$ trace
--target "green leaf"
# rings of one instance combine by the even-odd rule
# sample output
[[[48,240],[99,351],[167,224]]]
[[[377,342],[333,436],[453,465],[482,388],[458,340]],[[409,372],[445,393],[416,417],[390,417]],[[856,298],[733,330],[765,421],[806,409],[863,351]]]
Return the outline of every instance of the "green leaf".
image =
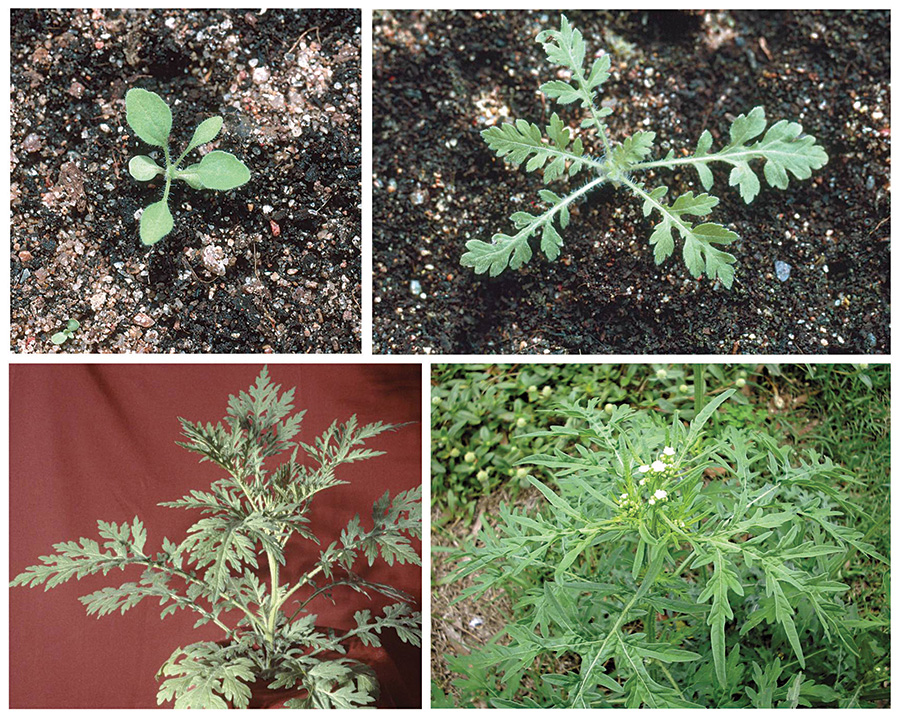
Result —
[[[244,656],[233,656],[230,647],[208,642],[191,644],[183,649],[177,648],[160,670],[159,675],[168,677],[160,686],[157,696],[158,705],[174,698],[176,709],[227,708],[226,699],[236,708],[247,708],[251,694],[248,684],[255,680],[253,661]]]
[[[223,118],[219,116],[214,116],[205,120],[196,128],[184,154],[201,145],[212,141],[218,134],[223,124]]]
[[[785,594],[778,577],[766,566],[765,581],[766,595],[774,598],[775,614],[775,619],[781,624],[797,658],[802,668],[806,667],[805,659],[796,626],[793,619],[794,609]]]
[[[628,166],[640,162],[649,154],[656,137],[656,133],[651,131],[643,131],[639,130],[611,150],[609,157],[610,164],[622,171],[627,171]]]
[[[694,158],[690,162],[697,170],[704,188],[709,189],[713,183],[713,177],[705,163],[719,161],[732,165],[728,184],[738,187],[743,200],[748,204],[753,201],[760,191],[760,182],[750,163],[756,160],[764,161],[763,173],[769,185],[781,189],[787,189],[789,181],[789,173],[799,180],[808,179],[814,170],[819,169],[827,163],[828,156],[823,147],[817,144],[815,137],[804,135],[801,124],[781,120],[772,125],[762,138],[750,143],[765,131],[766,121],[764,107],[758,106],[746,115],[739,115],[733,122],[730,129],[730,143],[720,151],[709,153],[713,137],[706,131],[701,135]]]
[[[528,241],[539,229],[543,229],[541,248],[551,260],[558,256],[562,240],[555,228],[551,230],[543,230],[548,225],[552,224],[556,216],[560,216],[560,224],[563,228],[567,226],[569,219],[569,205],[594,187],[606,181],[605,176],[599,176],[563,198],[548,190],[541,190],[540,195],[543,200],[552,204],[542,215],[534,215],[524,212],[515,212],[512,218],[519,232],[514,235],[496,233],[492,238],[492,244],[479,240],[469,240],[466,244],[468,251],[462,255],[460,261],[463,266],[473,267],[478,275],[489,271],[491,277],[497,276],[507,268],[517,269],[532,258],[533,253]]]
[[[75,319],[68,319],[66,330],[69,332],[73,332],[79,329],[80,325],[79,321]]]
[[[581,94],[578,89],[573,87],[567,83],[559,80],[555,80],[544,83],[540,86],[540,90],[551,99],[554,99],[561,104],[567,104],[581,100]]]
[[[154,244],[163,238],[172,231],[174,224],[173,218],[165,200],[161,200],[148,206],[143,212],[140,219],[140,236],[142,243],[149,246]]]
[[[148,181],[153,179],[157,176],[165,173],[164,169],[158,166],[154,160],[148,156],[144,155],[137,155],[129,161],[128,169],[132,177],[140,181]]]
[[[67,341],[70,336],[70,334],[61,331],[56,333],[51,336],[51,342],[57,345],[60,345]]]
[[[707,623],[710,628],[710,639],[717,679],[723,688],[727,686],[724,627],[726,622],[734,617],[728,598],[728,589],[743,597],[744,591],[733,565],[725,559],[721,551],[715,550],[713,562],[714,571],[697,600],[701,602],[707,601],[712,597],[712,608],[707,618]]]
[[[242,185],[249,181],[250,177],[249,169],[238,159],[229,153],[217,150],[204,155],[198,164],[191,167],[193,175],[203,188],[223,191],[233,189]],[[179,177],[184,176],[180,172]]]
[[[559,257],[560,249],[563,245],[563,240],[551,222],[546,222],[543,227],[541,242],[541,249],[549,260],[553,260]]]
[[[662,198],[666,188],[657,188],[648,193],[636,186],[644,200],[643,210],[646,217],[655,208],[662,216],[650,238],[651,245],[655,247],[654,256],[656,264],[660,264],[673,253],[675,244],[673,229],[677,230],[684,242],[683,258],[692,276],[697,277],[705,271],[710,279],[720,279],[726,288],[730,288],[733,282],[735,257],[716,248],[714,244],[728,244],[740,238],[734,232],[714,223],[705,223],[694,226],[683,217],[687,215],[701,216],[709,213],[718,203],[718,199],[705,193],[696,196],[690,191],[678,197],[672,205],[663,204]]]
[[[102,548],[97,540],[81,538],[77,541],[58,542],[53,548],[59,553],[40,557],[41,564],[28,567],[11,581],[10,586],[35,586],[44,584],[46,589],[52,588],[73,578],[80,578],[98,573],[107,573],[113,568],[120,568],[137,563],[144,563],[146,559],[132,542],[131,531],[128,524],[117,525],[111,522],[98,521],[98,528],[100,536],[107,539]]]
[[[571,131],[562,122],[555,112],[545,130],[550,141],[545,141],[538,126],[519,119],[515,124],[507,123],[489,128],[481,133],[488,145],[497,155],[516,165],[527,162],[525,171],[533,171],[544,167],[543,178],[545,185],[561,177],[565,173],[568,161],[570,176],[583,167],[595,163],[589,158],[584,158],[583,144],[579,141],[571,144]]]
[[[541,90],[549,97],[563,104],[579,101],[584,109],[592,106],[594,93],[609,77],[610,59],[608,55],[595,59],[589,73],[585,76],[584,65],[586,49],[582,34],[570,24],[567,18],[563,15],[560,22],[560,30],[543,30],[536,38],[543,46],[549,61],[570,69],[573,75],[574,86],[562,81],[552,81],[542,85]],[[606,116],[609,112],[598,112],[597,117]]]
[[[129,90],[126,94],[126,120],[138,137],[148,144],[160,147],[165,147],[172,128],[172,115],[170,109],[160,96],[155,93],[139,88]]]
[[[730,289],[733,283],[735,257],[713,246],[714,244],[727,245],[739,239],[738,234],[716,223],[704,223],[693,227],[690,231],[681,233],[684,239],[683,258],[692,276],[699,277],[704,271],[711,280],[719,279],[726,288]]]
[[[560,21],[560,29],[542,31],[535,40],[543,45],[549,61],[578,72],[582,72],[585,53],[585,44],[581,32],[572,26],[566,16],[562,15]]]

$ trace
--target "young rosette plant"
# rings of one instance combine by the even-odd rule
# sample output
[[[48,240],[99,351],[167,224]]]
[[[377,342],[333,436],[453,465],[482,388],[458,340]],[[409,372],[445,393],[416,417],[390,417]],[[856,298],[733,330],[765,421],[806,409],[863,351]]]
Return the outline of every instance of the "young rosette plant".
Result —
[[[61,345],[74,336],[75,332],[80,328],[80,322],[75,319],[69,319],[66,324],[62,329],[51,336],[51,342],[56,345]]]
[[[163,618],[183,608],[198,614],[197,627],[211,622],[223,631],[221,642],[199,641],[176,649],[160,670],[159,704],[174,699],[174,708],[247,708],[253,683],[261,681],[271,689],[296,690],[286,706],[302,708],[348,708],[372,705],[378,696],[378,681],[372,668],[347,656],[347,643],[355,638],[368,646],[380,646],[380,634],[392,630],[404,643],[421,644],[421,617],[411,604],[412,597],[390,585],[368,581],[361,573],[360,564],[371,566],[380,558],[389,565],[421,562],[409,539],[421,537],[421,487],[378,499],[369,518],[351,517],[339,540],[316,550],[319,556],[298,581],[282,582],[280,569],[298,560],[297,552],[285,549],[292,536],[319,544],[308,516],[311,501],[319,493],[345,482],[335,476],[339,466],[375,457],[385,452],[364,448],[365,441],[400,426],[379,422],[359,426],[355,416],[343,423],[335,422],[311,444],[291,441],[299,431],[304,412],[292,413],[293,388],[281,394],[264,369],[250,390],[230,397],[225,423],[203,425],[180,419],[185,439],[180,445],[217,465],[227,476],[214,482],[208,491],[195,490],[185,497],[160,505],[198,511],[202,516],[179,543],[163,538],[160,552],[148,551],[146,530],[137,516],[129,523],[98,522],[100,540],[87,538],[55,544],[55,554],[40,557],[41,563],[23,570],[10,586],[45,586],[45,590],[74,578],[133,567],[144,569],[138,581],[105,588],[80,598],[90,616],[132,609],[147,597],[158,600]],[[379,613],[363,607],[355,613],[356,627],[345,631],[318,627],[309,604],[342,586],[350,587],[364,601],[379,593],[393,600]],[[270,459],[288,451],[290,458],[272,469]],[[301,448],[310,461],[303,464],[297,457]]]
[[[713,150],[713,135],[705,129],[692,155],[669,150],[663,159],[651,159],[656,132],[641,130],[615,143],[604,120],[613,110],[600,105],[598,91],[610,76],[610,56],[605,54],[585,65],[586,47],[581,33],[562,15],[560,29],[543,31],[537,36],[550,62],[565,68],[569,78],[547,81],[540,88],[546,97],[562,105],[576,105],[584,111],[581,137],[554,112],[543,136],[540,126],[521,119],[481,132],[489,147],[500,157],[531,172],[541,170],[545,186],[586,175],[578,188],[567,193],[549,189],[538,192],[547,209],[536,214],[516,211],[511,218],[516,230],[515,234],[495,233],[490,243],[475,239],[468,241],[460,263],[496,277],[508,267],[516,270],[533,257],[529,238],[540,235],[540,248],[549,260],[557,259],[564,241],[558,231],[569,226],[571,206],[604,183],[629,190],[642,204],[643,216],[657,215],[659,219],[649,239],[657,265],[672,255],[680,238],[684,262],[694,278],[704,273],[730,289],[733,282],[735,257],[721,248],[738,240],[738,234],[722,225],[707,221],[695,224],[695,218],[707,216],[720,201],[713,195],[688,191],[667,201],[668,186],[652,186],[637,178],[637,173],[660,169],[694,168],[705,191],[711,189],[715,178],[709,166],[717,162],[731,167],[728,184],[737,187],[744,202],[751,203],[760,192],[760,180],[750,163],[763,162],[763,175],[770,186],[787,190],[790,174],[801,181],[826,164],[828,157],[824,149],[798,123],[781,120],[768,127],[764,108],[760,106],[736,117],[730,126],[729,141],[720,150]],[[599,152],[589,152],[588,147],[599,142]]]
[[[889,581],[889,563],[846,519],[857,510],[848,493],[856,481],[828,459],[811,451],[802,456],[764,434],[726,428],[714,436],[703,430],[715,410],[734,393],[730,389],[706,405],[687,426],[677,416],[670,422],[621,406],[606,414],[594,401],[564,404],[558,412],[567,423],[530,435],[555,438],[557,449],[522,460],[555,476],[554,488],[532,476],[528,478],[544,499],[531,511],[501,505],[495,524],[483,529],[469,548],[457,552],[454,578],[470,582],[458,600],[476,598],[489,589],[505,591],[513,608],[508,626],[485,646],[449,660],[463,704],[482,699],[496,707],[631,708],[853,706],[873,705],[889,656],[889,616],[861,615],[842,573],[862,553],[880,567],[867,581]]]
[[[139,155],[132,158],[128,166],[131,176],[140,181],[150,181],[161,175],[166,179],[162,199],[145,208],[140,218],[140,235],[143,245],[153,245],[172,231],[174,222],[168,203],[172,180],[181,179],[194,189],[231,190],[244,184],[250,180],[250,171],[243,162],[228,152],[214,150],[203,155],[200,162],[181,168],[182,163],[189,152],[214,140],[222,128],[224,118],[217,116],[206,119],[196,128],[186,150],[173,162],[169,146],[172,123],[171,109],[157,93],[138,88],[126,92],[126,121],[139,138],[148,144],[163,149],[165,167],[161,167],[148,155]]]

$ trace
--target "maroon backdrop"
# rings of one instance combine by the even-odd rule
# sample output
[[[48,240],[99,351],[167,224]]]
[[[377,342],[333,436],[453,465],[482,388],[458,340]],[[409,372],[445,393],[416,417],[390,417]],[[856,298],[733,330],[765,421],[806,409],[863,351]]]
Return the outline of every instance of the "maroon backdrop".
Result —
[[[178,543],[199,513],[156,506],[208,485],[222,475],[220,469],[173,443],[180,438],[179,416],[192,421],[220,421],[225,415],[228,395],[250,388],[262,365],[15,365],[10,366],[10,579],[53,549],[54,542],[97,536],[96,520],[123,522],[139,515],[148,531],[147,551],[158,551],[164,535]],[[88,617],[77,598],[100,588],[139,579],[140,567],[68,582],[50,590],[19,587],[10,590],[10,708],[156,708],[156,671],[176,647],[200,640],[219,640],[224,636],[214,625],[192,630],[195,615],[181,610],[161,621],[157,603],[149,598],[129,611],[100,618]],[[369,441],[367,446],[388,452],[383,456],[339,467],[337,476],[351,483],[321,493],[312,501],[311,524],[324,547],[335,539],[355,512],[371,526],[371,505],[388,488],[392,494],[421,484],[421,367],[417,365],[295,365],[269,364],[270,377],[284,389],[296,386],[294,409],[308,409],[298,439],[309,443],[335,419],[343,421],[355,413],[361,422],[417,422]],[[391,641],[390,660],[393,666],[382,678],[393,705],[416,708],[421,702],[421,650]],[[321,597],[309,606],[321,625],[355,628],[354,611],[392,602],[377,596],[373,604],[349,589],[337,589],[334,604]],[[386,566],[381,560],[360,572],[373,581],[389,583],[421,598],[421,570],[414,566]],[[303,540],[292,541],[283,580],[300,575],[314,565],[319,548]]]

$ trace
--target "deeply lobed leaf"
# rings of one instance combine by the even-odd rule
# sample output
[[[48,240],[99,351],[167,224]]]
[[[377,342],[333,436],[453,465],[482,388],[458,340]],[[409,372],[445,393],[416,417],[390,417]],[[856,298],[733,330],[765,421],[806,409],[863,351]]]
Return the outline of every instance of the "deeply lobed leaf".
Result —
[[[701,161],[692,163],[697,168],[704,189],[710,189],[713,183],[713,175],[704,163],[718,161],[733,165],[728,184],[738,187],[746,204],[752,202],[760,191],[760,182],[750,163],[755,160],[763,160],[763,173],[769,185],[781,189],[788,189],[789,173],[797,179],[808,179],[814,170],[819,169],[827,163],[828,155],[813,136],[804,135],[802,126],[798,123],[781,120],[772,125],[762,138],[751,144],[766,128],[765,108],[757,106],[749,114],[737,116],[730,127],[730,143],[720,151],[711,153],[712,137],[707,130],[702,134],[694,156]]]

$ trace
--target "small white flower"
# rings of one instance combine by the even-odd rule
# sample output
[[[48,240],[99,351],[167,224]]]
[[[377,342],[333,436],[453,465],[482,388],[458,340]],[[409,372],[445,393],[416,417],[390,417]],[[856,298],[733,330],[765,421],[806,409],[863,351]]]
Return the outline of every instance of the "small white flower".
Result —
[[[650,471],[651,468],[650,465],[641,465],[638,469],[638,471],[642,473],[646,473]]]
[[[641,486],[645,485],[646,481],[647,480],[643,479],[644,478],[640,479],[639,484]]]
[[[667,497],[667,493],[665,490],[659,489],[655,491],[654,496],[657,499],[661,500],[661,501],[666,499]]]
[[[672,447],[666,446],[663,450],[663,454],[667,456],[674,456],[676,452],[675,453],[675,449]]]
[[[654,498],[650,498],[649,500],[649,504],[652,505],[654,505],[656,502]]]
[[[624,500],[628,498],[628,494],[626,493],[622,493],[620,498]]]
[[[660,460],[655,460],[651,465],[651,469],[656,472],[662,472],[666,470],[666,464]]]

